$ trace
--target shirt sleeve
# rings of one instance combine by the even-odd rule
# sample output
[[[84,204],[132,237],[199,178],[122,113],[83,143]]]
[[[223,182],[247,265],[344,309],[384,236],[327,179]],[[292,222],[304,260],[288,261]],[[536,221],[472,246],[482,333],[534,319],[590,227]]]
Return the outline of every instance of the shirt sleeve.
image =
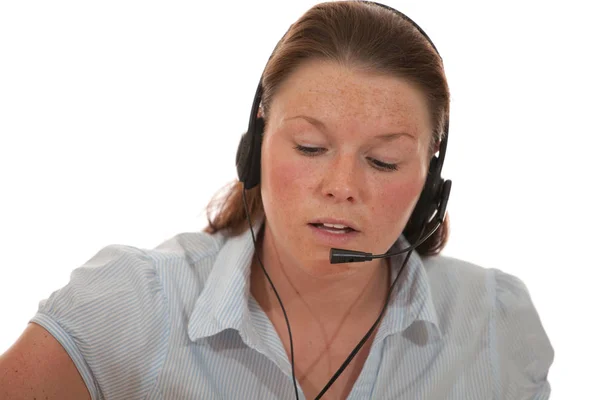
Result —
[[[492,331],[492,343],[496,349],[492,351],[496,359],[495,365],[498,377],[496,391],[501,399],[527,399],[544,400],[550,398],[550,386],[547,376],[554,357],[554,351],[525,285],[521,280],[513,276],[494,269],[496,281],[496,306],[494,318],[495,327]]]
[[[168,336],[168,321],[165,295],[153,264],[143,251],[130,247],[113,245],[106,247],[81,267],[73,271],[67,285],[40,302],[38,312],[30,321],[42,326],[58,340],[71,357],[86,384],[92,399],[142,399],[153,386],[165,356]]]

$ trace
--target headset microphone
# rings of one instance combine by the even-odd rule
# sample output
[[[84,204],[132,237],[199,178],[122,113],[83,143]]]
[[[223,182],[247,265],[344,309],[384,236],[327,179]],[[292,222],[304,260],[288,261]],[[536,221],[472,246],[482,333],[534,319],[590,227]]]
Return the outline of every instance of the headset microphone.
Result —
[[[391,254],[386,253],[375,255],[371,253],[335,248],[330,249],[330,264],[372,261],[372,259],[393,257],[410,251],[414,249],[420,245],[432,235],[439,227],[443,222],[449,197],[451,186],[451,180],[446,180],[442,186],[440,200],[435,217],[437,221],[435,227],[419,240],[411,246]]]

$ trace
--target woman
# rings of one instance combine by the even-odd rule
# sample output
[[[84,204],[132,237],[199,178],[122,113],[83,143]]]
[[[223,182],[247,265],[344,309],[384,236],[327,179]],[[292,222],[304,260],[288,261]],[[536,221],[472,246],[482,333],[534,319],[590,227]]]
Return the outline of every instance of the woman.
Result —
[[[0,358],[2,398],[30,397],[132,399],[240,398],[419,399],[546,399],[550,394],[547,375],[554,353],[523,283],[512,276],[439,255],[448,237],[448,221],[442,222],[450,185],[440,177],[448,130],[449,94],[441,59],[425,34],[398,12],[367,2],[335,2],[314,6],[289,29],[266,65],[251,114],[249,130],[240,143],[237,159],[240,181],[231,186],[225,198],[214,201],[208,228],[202,233],[180,234],[151,251],[122,246],[107,246],[71,276],[70,283],[40,304],[40,309],[20,339]],[[336,263],[329,257],[332,247],[399,256]]]

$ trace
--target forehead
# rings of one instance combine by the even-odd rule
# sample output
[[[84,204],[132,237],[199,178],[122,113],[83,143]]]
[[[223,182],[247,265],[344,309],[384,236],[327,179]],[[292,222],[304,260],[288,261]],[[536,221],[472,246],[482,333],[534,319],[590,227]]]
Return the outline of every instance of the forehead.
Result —
[[[307,113],[329,121],[344,121],[349,124],[366,124],[375,129],[389,129],[397,127],[413,130],[415,134],[430,131],[427,101],[421,90],[407,80],[389,75],[377,74],[327,61],[315,60],[303,64],[285,79],[274,96],[270,109],[273,117],[290,118],[298,114]]]

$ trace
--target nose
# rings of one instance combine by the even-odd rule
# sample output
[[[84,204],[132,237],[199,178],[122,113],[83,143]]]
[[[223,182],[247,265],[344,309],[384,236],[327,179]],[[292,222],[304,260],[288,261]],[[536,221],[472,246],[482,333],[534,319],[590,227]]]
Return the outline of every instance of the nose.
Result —
[[[326,170],[323,173],[323,177],[321,185],[321,191],[324,197],[337,202],[346,202],[355,203],[359,198],[359,193],[361,192],[360,181],[360,172],[355,158],[350,155],[341,155],[335,157],[334,161],[326,166]]]

